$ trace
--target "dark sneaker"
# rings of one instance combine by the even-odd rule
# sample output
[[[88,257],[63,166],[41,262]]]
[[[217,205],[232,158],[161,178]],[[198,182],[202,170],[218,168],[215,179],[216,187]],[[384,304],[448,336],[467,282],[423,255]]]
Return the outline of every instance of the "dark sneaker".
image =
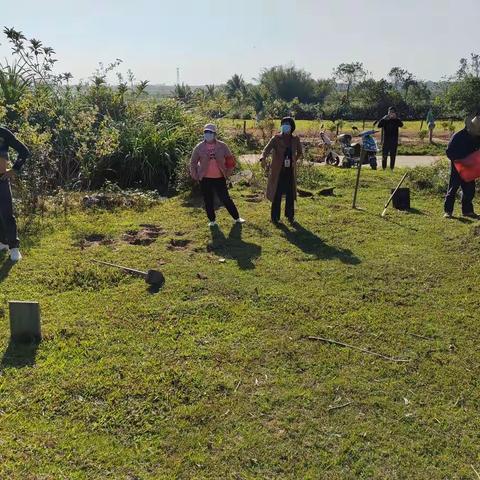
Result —
[[[469,213],[463,213],[462,216],[465,217],[474,219],[478,219],[479,217],[480,216],[473,212]]]

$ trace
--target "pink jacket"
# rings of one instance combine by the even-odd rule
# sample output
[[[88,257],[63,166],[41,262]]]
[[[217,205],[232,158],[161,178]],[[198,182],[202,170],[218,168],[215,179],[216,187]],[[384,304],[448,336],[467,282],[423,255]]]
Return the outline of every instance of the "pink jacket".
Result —
[[[190,172],[191,176],[194,180],[199,181],[203,178],[207,170],[209,161],[209,157],[205,141],[201,141],[193,150],[190,163]],[[226,157],[232,156],[232,155],[227,145],[223,142],[216,140],[215,155],[218,166],[224,177],[226,178],[231,175],[233,169],[226,168],[225,163]]]

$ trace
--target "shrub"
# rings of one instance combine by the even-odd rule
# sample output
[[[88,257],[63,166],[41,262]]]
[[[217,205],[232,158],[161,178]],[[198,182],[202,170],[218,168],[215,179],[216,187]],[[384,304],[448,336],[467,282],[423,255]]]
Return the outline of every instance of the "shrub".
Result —
[[[418,166],[412,169],[409,176],[409,181],[412,186],[419,190],[422,190],[433,193],[439,193],[444,194],[447,188],[450,174],[450,165],[448,161],[444,160],[440,160],[429,166]]]
[[[419,131],[418,134],[419,139],[423,142],[427,136],[428,135],[428,131],[424,129],[423,129]]]

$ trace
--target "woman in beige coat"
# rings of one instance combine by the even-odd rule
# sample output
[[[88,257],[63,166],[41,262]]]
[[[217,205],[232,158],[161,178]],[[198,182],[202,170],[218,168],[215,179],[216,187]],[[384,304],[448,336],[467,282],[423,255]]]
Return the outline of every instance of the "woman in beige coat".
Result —
[[[271,166],[270,164],[266,196],[272,202],[271,211],[271,221],[276,224],[280,221],[281,201],[283,195],[285,195],[285,216],[292,224],[295,215],[294,208],[294,202],[297,197],[297,162],[303,154],[301,143],[298,136],[292,135],[296,127],[293,117],[284,117],[281,122],[281,133],[273,136],[264,149],[260,160],[264,168],[267,168],[267,159],[271,152],[273,152]]]

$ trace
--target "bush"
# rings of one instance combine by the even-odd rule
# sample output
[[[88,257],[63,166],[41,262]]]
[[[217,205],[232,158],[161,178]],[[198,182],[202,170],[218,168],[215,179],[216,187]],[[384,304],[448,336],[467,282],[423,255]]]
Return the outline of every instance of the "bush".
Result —
[[[424,129],[423,129],[419,131],[418,134],[419,139],[423,142],[427,136],[428,135],[428,131]]]
[[[409,175],[409,181],[412,186],[419,190],[423,190],[428,192],[444,194],[447,188],[450,175],[450,163],[446,160],[440,160],[429,166],[418,166],[412,169]]]

